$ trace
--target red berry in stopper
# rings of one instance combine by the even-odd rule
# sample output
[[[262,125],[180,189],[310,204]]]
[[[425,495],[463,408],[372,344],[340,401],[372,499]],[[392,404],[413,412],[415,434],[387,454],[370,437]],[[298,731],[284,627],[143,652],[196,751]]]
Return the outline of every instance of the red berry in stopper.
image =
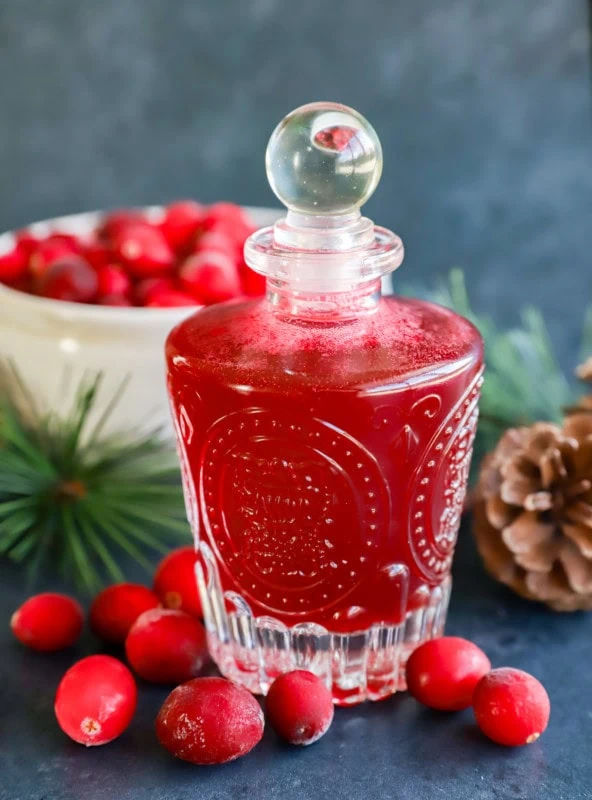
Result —
[[[99,297],[105,297],[111,295],[125,296],[130,292],[131,286],[131,281],[128,275],[120,266],[112,264],[108,264],[101,267],[97,270],[98,288]]]
[[[443,711],[454,711],[466,708],[471,705],[474,688],[485,673],[491,669],[491,664],[485,653],[473,643],[465,639],[457,637],[443,637],[425,642],[412,653],[407,663],[406,676],[408,689],[412,696],[421,703],[431,708]]]
[[[191,246],[198,232],[204,216],[204,207],[191,199],[171,204],[167,207],[164,218],[160,224],[160,229],[169,245],[176,253],[185,253]]]
[[[96,296],[98,287],[97,274],[89,264],[79,256],[72,255],[54,263],[45,270],[39,278],[37,283],[38,293],[45,297],[65,301],[85,303],[91,302]]]
[[[175,549],[170,553],[158,564],[154,578],[153,588],[163,604],[166,608],[180,609],[188,613],[201,617],[202,611],[197,584],[195,568],[197,555],[193,547],[188,546]]]
[[[55,593],[43,593],[31,597],[13,614],[10,623],[13,634],[22,643],[35,650],[45,652],[56,651],[71,646],[79,637],[82,630],[84,619],[84,613],[78,602],[67,595]]]
[[[28,268],[28,258],[25,252],[18,245],[11,250],[0,255],[0,283],[10,284],[19,280],[26,275]]]
[[[191,295],[177,290],[153,290],[150,301],[146,303],[146,307],[158,307],[162,308],[171,307],[190,307],[199,305],[195,298]]]
[[[279,735],[294,745],[310,745],[322,737],[330,726],[333,719],[334,709],[331,694],[322,679],[310,672],[303,670],[296,670],[276,678],[269,691],[266,702],[267,715],[270,723]]]
[[[59,685],[56,696],[54,709],[58,723],[63,732],[76,742],[89,746],[103,745],[117,738],[129,725],[135,712],[137,700],[137,689],[133,676],[125,665],[115,658],[105,655],[92,655],[77,662],[66,672]]]
[[[117,261],[125,265],[130,272],[137,278],[149,277],[161,274],[172,269],[174,261],[174,255],[161,232],[156,228],[145,225],[133,225],[129,226],[122,226],[113,237],[113,250]]]
[[[229,256],[219,251],[204,251],[200,251],[186,260],[179,271],[179,277],[182,288],[200,301],[207,304],[225,301],[234,297],[240,296],[242,289],[235,261]]]
[[[520,746],[534,742],[546,729],[550,714],[550,701],[546,690],[536,678],[521,670],[510,668],[499,668],[491,671],[482,678],[477,685],[473,697],[473,708],[478,726],[484,734],[498,744],[509,746]]]
[[[159,598],[148,588],[141,585],[129,583],[123,583],[107,587],[96,596],[90,608],[89,617],[90,626],[94,633],[103,641],[116,644],[123,644],[132,626],[139,616],[147,610],[158,608],[160,604]]]
[[[130,630],[125,643],[127,659],[134,670],[145,680],[157,683],[182,683],[198,675],[208,659],[208,654],[205,630],[200,622],[192,616],[182,611],[167,609],[152,609],[140,615]]]
[[[264,728],[264,717],[258,702],[246,689],[224,678],[197,678],[174,689],[165,701],[156,719],[156,733],[161,744],[172,754],[180,759],[201,765],[226,763],[247,754],[262,739]]]

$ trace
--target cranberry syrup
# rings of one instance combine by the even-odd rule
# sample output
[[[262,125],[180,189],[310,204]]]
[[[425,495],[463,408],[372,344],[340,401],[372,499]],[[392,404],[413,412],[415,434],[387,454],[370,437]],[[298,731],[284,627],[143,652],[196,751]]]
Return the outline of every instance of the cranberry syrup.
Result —
[[[279,673],[298,667],[324,676],[337,703],[348,704],[386,696],[402,686],[401,673],[407,653],[418,642],[442,633],[448,599],[452,556],[464,500],[476,421],[482,359],[481,339],[471,324],[446,309],[414,300],[380,296],[380,276],[401,263],[402,249],[395,235],[372,227],[371,263],[354,282],[361,248],[318,248],[319,226],[313,227],[276,173],[272,185],[296,216],[254,236],[246,248],[247,261],[269,276],[267,298],[221,305],[201,311],[172,331],[167,343],[168,385],[177,432],[188,512],[200,554],[198,574],[210,649],[223,673],[262,693]],[[327,127],[334,129],[336,110],[348,117],[349,143],[374,131],[355,112],[340,106],[315,104],[292,113],[328,116]],[[312,247],[304,249],[316,266],[296,264],[307,281],[298,285],[279,271],[294,252],[283,248],[281,238],[311,236]],[[350,215],[345,222],[349,237],[368,236],[367,220]],[[330,227],[332,245],[343,232],[335,220],[321,217]],[[269,147],[296,147],[276,132]],[[318,282],[318,265],[331,275]],[[365,199],[370,187],[355,187]],[[322,200],[335,207],[337,195]],[[371,146],[362,138],[365,158]]]

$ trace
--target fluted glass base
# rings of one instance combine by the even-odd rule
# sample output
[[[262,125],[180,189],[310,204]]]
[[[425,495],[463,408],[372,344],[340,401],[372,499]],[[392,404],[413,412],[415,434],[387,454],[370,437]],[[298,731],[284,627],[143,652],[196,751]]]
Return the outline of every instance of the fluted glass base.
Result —
[[[224,676],[241,683],[253,693],[266,694],[273,680],[281,674],[296,669],[306,669],[322,677],[330,688],[336,705],[352,705],[368,700],[379,700],[405,688],[405,664],[410,653],[423,641],[442,635],[444,628],[451,587],[451,578],[431,589],[423,606],[410,611],[400,625],[375,625],[366,630],[345,634],[333,632],[313,623],[298,624],[290,627],[270,616],[255,617],[246,601],[235,592],[223,592],[214,558],[208,545],[202,541],[197,569],[197,575],[211,655]]]

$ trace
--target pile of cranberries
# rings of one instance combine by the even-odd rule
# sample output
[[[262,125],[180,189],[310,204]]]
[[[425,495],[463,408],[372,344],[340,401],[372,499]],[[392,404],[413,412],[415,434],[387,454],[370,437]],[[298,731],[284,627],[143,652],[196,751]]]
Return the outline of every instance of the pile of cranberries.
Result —
[[[254,228],[242,208],[234,204],[221,202],[206,207],[190,199],[170,204],[159,217],[137,210],[123,210],[107,213],[97,228],[85,237],[57,231],[39,239],[29,229],[16,233],[14,248],[0,256],[0,282],[22,291],[57,300],[115,306],[173,307],[178,306],[202,306],[242,296],[258,296],[264,293],[264,279],[246,267],[243,258],[243,244]]]
[[[91,655],[75,663],[64,675],[56,691],[55,712],[59,726],[72,740],[88,746],[106,744],[121,735],[131,723],[137,704],[137,687],[132,671],[145,681],[177,685],[163,703],[156,720],[156,733],[161,745],[176,757],[199,765],[226,763],[247,754],[263,738],[264,715],[259,703],[245,688],[221,677],[198,677],[209,659],[195,579],[196,554],[190,546],[173,551],[157,567],[152,589],[128,582],[111,586],[99,593],[90,607],[89,620],[92,631],[103,642],[123,647],[130,669],[120,659],[107,655]],[[547,727],[550,711],[549,697],[539,681],[521,670],[505,668],[491,670],[490,660],[478,646],[458,637],[444,637],[424,643],[411,654],[405,670],[409,692],[422,704],[441,711],[459,711],[472,705],[479,729],[492,740],[502,745],[517,746],[534,742]],[[279,676],[271,686],[265,703],[267,719],[280,737],[293,745],[308,746],[322,737],[332,724],[334,710],[331,693],[322,679],[302,669]],[[84,612],[77,602],[66,595],[47,593],[31,597],[13,614],[11,627],[18,640],[34,650],[49,652],[68,647],[77,640],[84,625]]]

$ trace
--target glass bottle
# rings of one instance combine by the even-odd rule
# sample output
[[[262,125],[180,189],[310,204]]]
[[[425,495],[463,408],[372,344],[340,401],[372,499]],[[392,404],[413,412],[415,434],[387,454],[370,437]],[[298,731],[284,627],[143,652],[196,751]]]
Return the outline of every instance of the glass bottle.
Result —
[[[167,341],[168,387],[178,439],[188,514],[199,553],[197,573],[211,653],[223,674],[263,694],[277,675],[297,667],[324,676],[338,705],[382,698],[404,687],[404,663],[414,646],[443,632],[451,584],[450,570],[466,489],[482,379],[482,342],[474,326],[449,310],[418,300],[381,295],[381,278],[402,264],[403,246],[398,236],[361,216],[359,209],[377,187],[382,167],[381,145],[371,125],[354,110],[334,103],[314,103],[295,110],[274,130],[266,154],[267,176],[276,195],[289,209],[286,217],[248,239],[244,255],[249,266],[267,277],[266,298],[222,304],[202,310],[173,330]]]

